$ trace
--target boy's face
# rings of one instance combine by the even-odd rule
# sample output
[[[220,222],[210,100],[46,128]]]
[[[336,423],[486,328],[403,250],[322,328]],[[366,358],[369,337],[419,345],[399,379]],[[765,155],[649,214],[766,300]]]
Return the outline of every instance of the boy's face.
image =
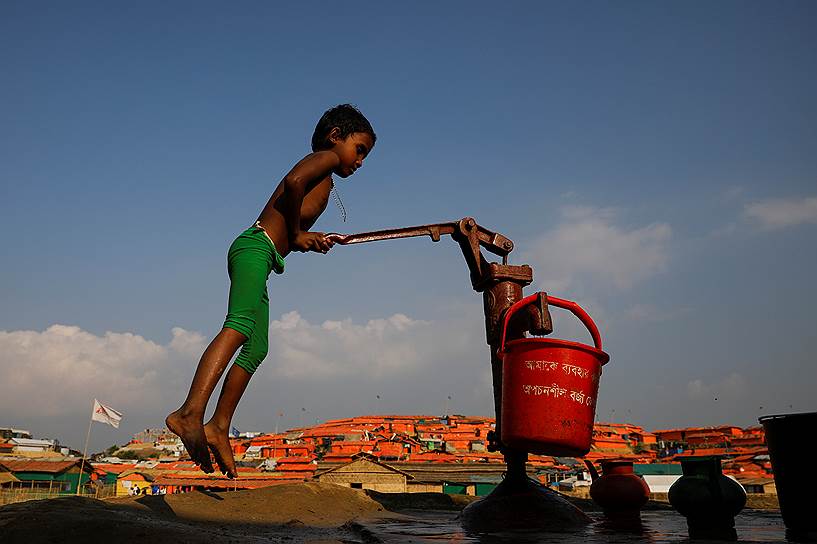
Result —
[[[336,154],[341,161],[334,173],[343,178],[351,176],[362,164],[374,145],[371,135],[367,133],[357,132],[349,134],[346,138],[334,137],[330,137],[330,142],[334,145],[329,149]]]

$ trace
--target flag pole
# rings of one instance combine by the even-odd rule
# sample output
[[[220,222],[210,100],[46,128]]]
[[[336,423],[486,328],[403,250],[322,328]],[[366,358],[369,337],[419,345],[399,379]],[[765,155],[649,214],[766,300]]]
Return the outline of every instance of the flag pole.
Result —
[[[88,446],[91,428],[93,420],[94,407],[96,404],[96,400],[92,408],[92,412],[91,417],[89,420],[89,425],[87,433],[86,438],[83,455],[80,468],[77,485],[76,495],[80,494],[81,483],[81,479],[83,472],[84,468],[85,458],[87,454],[87,450]]]

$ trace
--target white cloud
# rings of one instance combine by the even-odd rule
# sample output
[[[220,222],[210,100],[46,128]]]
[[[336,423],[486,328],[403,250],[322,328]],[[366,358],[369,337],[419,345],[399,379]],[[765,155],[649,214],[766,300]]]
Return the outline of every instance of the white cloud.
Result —
[[[744,211],[745,215],[758,223],[762,228],[770,230],[788,227],[806,223],[817,223],[817,197],[809,197],[807,198],[782,198],[762,200],[746,205]]]
[[[712,383],[707,383],[700,379],[696,379],[687,383],[687,392],[689,397],[694,400],[699,400],[711,397],[714,400],[735,400],[746,396],[749,390],[749,383],[743,375],[734,372]]]
[[[207,343],[206,339],[201,333],[189,331],[179,327],[175,327],[171,330],[173,337],[169,346],[171,350],[195,358],[196,362],[200,357]]]
[[[0,368],[0,381],[4,386],[0,401],[0,412],[8,417],[24,412],[27,417],[49,417],[88,407],[93,397],[104,399],[118,409],[126,412],[129,408],[161,400],[191,368],[190,356],[194,353],[200,354],[204,344],[202,336],[179,328],[173,329],[173,338],[168,346],[163,346],[135,334],[107,332],[100,337],[76,327],[56,324],[43,331],[0,331],[0,353],[2,357]]]
[[[577,207],[566,207],[561,210],[563,221],[557,226],[532,243],[533,249],[523,256],[534,266],[539,284],[555,294],[574,287],[581,281],[591,281],[604,287],[613,286],[620,289],[626,289],[664,270],[669,258],[667,245],[672,233],[670,226],[665,223],[655,223],[637,228],[628,228],[616,224],[617,211],[607,208]]]
[[[477,304],[460,319],[442,322],[423,321],[399,314],[358,324],[349,319],[311,323],[293,311],[270,323],[270,354],[254,379],[271,387],[252,387],[260,402],[242,403],[244,420],[257,418],[259,429],[271,430],[273,425],[268,416],[269,390],[289,399],[290,405],[277,406],[290,414],[294,397],[313,395],[308,404],[317,410],[314,417],[330,418],[344,408],[359,412],[372,409],[365,399],[373,396],[373,386],[386,400],[405,396],[409,411],[440,410],[438,386],[457,396],[460,409],[474,412],[489,406],[490,388],[484,385],[489,350],[480,336],[482,318]],[[75,447],[81,442],[94,396],[126,414],[121,431],[129,435],[144,426],[160,426],[166,413],[181,404],[207,339],[200,334],[176,327],[165,345],[131,333],[94,334],[75,326],[54,325],[43,331],[0,331],[0,404],[1,424],[15,425],[25,421],[38,436],[48,433]],[[475,398],[463,391],[482,391],[483,397]],[[70,429],[56,426],[57,421],[70,421]]]
[[[274,374],[284,377],[301,378],[312,376],[322,379],[332,377],[398,374],[416,370],[420,367],[431,364],[435,347],[444,349],[447,343],[444,335],[430,322],[412,319],[402,314],[396,314],[384,319],[374,319],[362,324],[356,324],[350,319],[339,321],[326,321],[319,325],[308,322],[295,311],[282,315],[281,319],[270,323],[270,345],[273,352],[267,364],[274,367]]]
[[[704,382],[700,379],[690,381],[687,385],[687,391],[689,396],[694,399],[704,397],[708,393],[707,389],[709,389],[704,386]]]

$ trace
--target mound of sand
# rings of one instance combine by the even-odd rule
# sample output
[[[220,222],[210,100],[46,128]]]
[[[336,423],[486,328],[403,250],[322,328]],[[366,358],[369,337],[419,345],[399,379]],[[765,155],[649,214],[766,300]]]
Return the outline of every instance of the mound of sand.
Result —
[[[299,524],[317,527],[336,527],[354,519],[372,516],[385,510],[383,506],[373,500],[364,492],[332,484],[311,482],[300,484],[286,484],[257,489],[218,493],[196,492],[192,493],[120,499],[110,501],[120,506],[152,511],[158,514],[167,514],[177,518],[192,521],[203,521],[248,524]]]
[[[394,516],[364,492],[330,484],[304,483],[282,485],[258,489],[220,493],[198,492],[183,494],[115,499],[103,501],[78,497],[69,497],[12,504],[0,508],[0,542],[188,542],[197,543],[263,541],[310,541],[335,542],[348,541],[355,529],[352,520]]]

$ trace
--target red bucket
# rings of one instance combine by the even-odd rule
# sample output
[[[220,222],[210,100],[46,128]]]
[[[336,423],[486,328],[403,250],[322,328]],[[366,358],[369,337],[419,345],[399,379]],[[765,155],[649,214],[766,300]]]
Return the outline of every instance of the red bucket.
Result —
[[[583,456],[590,451],[598,387],[603,365],[609,361],[609,355],[603,351],[599,331],[590,316],[574,302],[547,296],[548,305],[569,310],[588,328],[596,347],[565,340],[538,338],[524,338],[505,342],[507,326],[512,315],[537,299],[535,294],[521,300],[510,307],[506,313],[503,324],[499,354],[503,362],[501,423],[501,441],[508,446],[531,453],[558,456]]]

